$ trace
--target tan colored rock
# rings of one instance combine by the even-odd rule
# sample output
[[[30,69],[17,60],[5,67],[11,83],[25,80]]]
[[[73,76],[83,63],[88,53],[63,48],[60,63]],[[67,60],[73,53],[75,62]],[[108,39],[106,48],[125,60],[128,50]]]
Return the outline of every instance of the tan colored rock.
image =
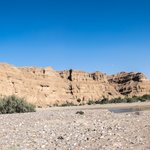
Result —
[[[74,99],[78,100],[79,99],[83,101],[95,100],[99,100],[104,98],[104,97],[109,99],[118,97],[122,97],[122,95],[116,91],[114,87],[110,85],[107,79],[107,75],[100,72],[91,73],[81,72],[83,71],[68,70],[70,71],[66,71],[60,72],[60,76],[67,81],[68,81],[68,84],[70,84],[71,93],[72,93]]]
[[[135,73],[133,72],[129,73],[125,72],[121,72],[121,73],[114,75],[108,76],[108,80],[111,85],[114,86],[114,87],[119,93],[123,95],[132,97],[133,96],[143,96],[145,94],[150,94],[150,82],[143,73]]]
[[[50,67],[46,68],[42,68],[28,67],[19,68],[5,64],[0,64],[0,94],[2,95],[6,95],[6,96],[14,94],[20,97],[24,97],[25,98],[30,102],[40,106],[49,105],[56,103],[62,103],[67,100],[72,100],[72,96],[70,92],[68,84],[61,78],[60,77],[58,73],[51,68]]]
[[[150,81],[146,78],[144,74],[140,73],[129,73],[123,72],[116,75],[108,76],[105,74],[100,72],[90,73],[85,72],[81,71],[73,70],[60,71],[58,72],[54,70],[50,67],[45,68],[29,67],[16,67],[11,65],[5,64],[0,64],[0,95],[4,96],[15,95],[20,97],[24,97],[27,101],[35,104],[38,106],[44,106],[56,104],[61,104],[67,101],[72,102],[79,105],[79,101],[85,103],[90,100],[96,100],[103,99],[104,97],[109,99],[127,96],[140,96],[146,94],[150,94]]]

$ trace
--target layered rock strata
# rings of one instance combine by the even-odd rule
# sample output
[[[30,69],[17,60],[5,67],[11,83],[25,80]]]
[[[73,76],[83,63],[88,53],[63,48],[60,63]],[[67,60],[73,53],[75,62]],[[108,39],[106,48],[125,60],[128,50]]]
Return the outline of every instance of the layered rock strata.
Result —
[[[111,99],[114,98],[128,96],[140,96],[146,94],[150,94],[150,82],[143,73],[132,73],[122,72],[118,74],[109,76],[101,72],[89,73],[81,71],[73,70],[60,71],[58,72],[54,70],[50,67],[45,68],[29,67],[17,67],[10,65],[0,63],[0,95],[3,96],[16,95],[20,97],[24,97],[27,101],[37,105],[38,106],[44,106],[56,104],[61,104],[67,102],[65,101],[76,103],[74,104],[85,103],[90,100],[97,100],[105,98]]]
[[[116,89],[116,91],[125,96],[131,96],[129,97],[136,96],[143,96],[145,94],[150,94],[150,80],[148,80],[148,79],[143,73],[139,73],[129,72],[131,73],[125,72],[121,72],[121,73],[114,75],[108,76],[108,80],[111,85]]]

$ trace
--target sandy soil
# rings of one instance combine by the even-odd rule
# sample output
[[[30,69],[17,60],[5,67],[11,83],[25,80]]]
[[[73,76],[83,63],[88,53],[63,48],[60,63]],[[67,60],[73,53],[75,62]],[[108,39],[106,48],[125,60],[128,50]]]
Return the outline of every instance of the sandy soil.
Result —
[[[132,107],[150,106],[150,103],[134,103],[132,104],[115,104],[86,106],[74,107],[58,107],[39,109],[34,113],[18,114],[0,115],[0,149],[5,150],[69,150],[132,150],[150,150],[150,111],[143,111],[139,113],[112,113],[107,110],[109,108]],[[81,111],[85,114],[76,113]]]

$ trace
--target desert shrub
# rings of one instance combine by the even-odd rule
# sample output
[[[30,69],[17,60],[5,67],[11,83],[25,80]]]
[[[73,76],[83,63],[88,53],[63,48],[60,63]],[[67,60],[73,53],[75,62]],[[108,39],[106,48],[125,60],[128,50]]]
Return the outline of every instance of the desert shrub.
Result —
[[[127,98],[127,103],[139,102],[138,101],[140,100],[137,98]]]
[[[150,95],[146,94],[144,95],[140,98],[144,101],[150,101]]]
[[[12,149],[10,150],[19,150],[19,146],[17,145],[13,145]]]
[[[140,98],[139,96],[138,101],[143,102],[145,102],[147,100],[141,97]]]
[[[127,103],[127,99],[125,98],[123,99],[122,99],[121,103]]]
[[[95,104],[108,104],[109,102],[110,101],[106,98],[104,98],[104,99],[96,101],[95,100]]]
[[[60,107],[61,107],[74,106],[78,106],[76,105],[72,102],[68,102],[67,100],[67,102],[60,105]]]
[[[80,103],[79,106],[81,106],[86,105],[84,103]]]
[[[136,96],[134,96],[130,98],[129,97],[123,98],[116,98],[109,100],[106,98],[105,98],[101,100],[96,100],[98,101],[91,100],[87,102],[88,105],[97,104],[102,104],[117,103],[128,103],[141,102],[150,101],[150,95],[144,95],[140,97]]]
[[[58,107],[59,106],[58,103],[53,104],[54,107]]]
[[[128,103],[141,102],[150,101],[150,95],[144,95],[140,97],[136,96],[134,96],[130,98],[129,97],[121,98],[116,98],[109,100],[106,98],[101,99],[96,101],[94,100],[90,100],[86,103],[82,101],[79,99],[77,99],[77,101],[79,104],[77,105],[81,106],[86,104],[90,105],[97,104],[103,104],[118,103]],[[78,106],[72,102],[68,102],[66,101],[65,103],[60,105],[56,104],[52,105],[55,106],[65,107],[70,106]]]
[[[31,112],[35,112],[35,107],[34,105],[27,102],[22,98],[19,98],[15,96],[9,96],[7,97],[1,98],[0,101],[0,112],[1,114],[16,113],[20,113]]]
[[[90,100],[86,103],[89,105],[95,104],[95,101]]]
[[[110,100],[109,103],[122,103],[123,99],[119,98],[117,98]]]

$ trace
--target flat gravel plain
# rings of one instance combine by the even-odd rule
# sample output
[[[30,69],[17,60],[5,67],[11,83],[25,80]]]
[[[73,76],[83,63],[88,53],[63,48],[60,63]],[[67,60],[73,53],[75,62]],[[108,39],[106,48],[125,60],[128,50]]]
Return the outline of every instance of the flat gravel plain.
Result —
[[[130,113],[114,113],[110,112],[106,109],[100,109],[95,106],[83,106],[81,107],[70,107],[64,108],[60,107],[39,109],[34,113],[16,114],[12,114],[0,115],[0,150],[64,150],[133,150],[150,150],[150,111],[144,111],[137,113],[136,112]]]

